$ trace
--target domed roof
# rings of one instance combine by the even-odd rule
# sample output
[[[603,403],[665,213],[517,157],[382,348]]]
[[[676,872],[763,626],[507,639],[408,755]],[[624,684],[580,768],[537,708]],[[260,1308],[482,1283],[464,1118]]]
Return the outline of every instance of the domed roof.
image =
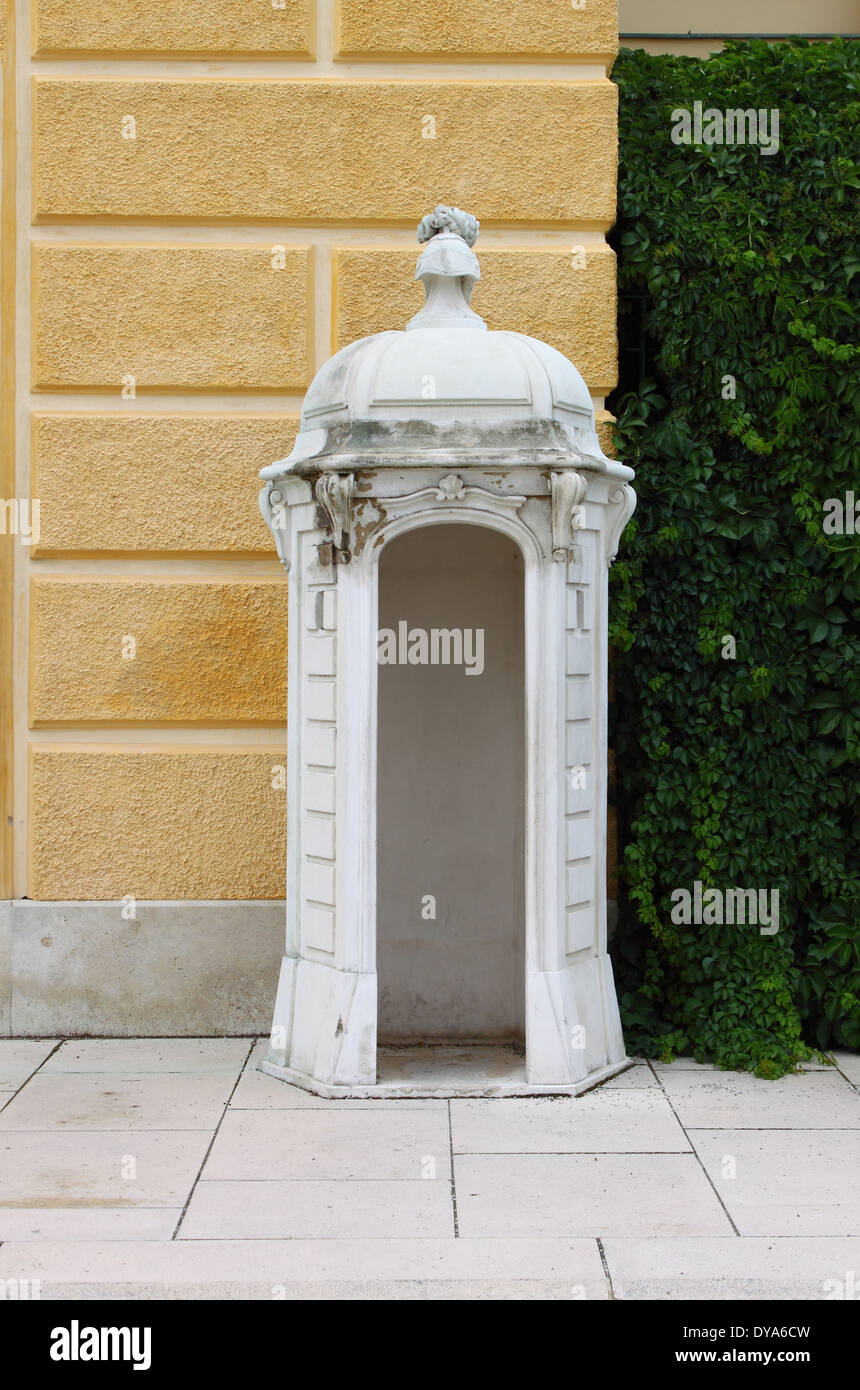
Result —
[[[564,355],[546,343],[514,331],[490,331],[468,302],[481,270],[471,247],[477,237],[478,221],[459,210],[441,205],[419,225],[419,240],[428,242],[418,261],[415,278],[423,281],[427,302],[402,330],[382,332],[357,341],[335,354],[317,373],[305,397],[299,434],[290,458],[261,471],[264,478],[289,472],[310,473],[333,467],[399,467],[427,464],[438,451],[452,451],[497,463],[543,463],[615,471],[598,444],[592,401],[580,373]]]

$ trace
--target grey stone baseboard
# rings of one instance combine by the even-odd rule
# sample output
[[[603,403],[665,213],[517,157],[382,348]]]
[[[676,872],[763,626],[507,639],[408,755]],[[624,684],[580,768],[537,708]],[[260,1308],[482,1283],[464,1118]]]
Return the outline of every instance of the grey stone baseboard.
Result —
[[[16,900],[0,902],[0,1035],[16,1037],[55,1036],[187,1036],[268,1033],[284,944],[284,904],[280,901],[136,901],[134,920],[123,919],[121,902],[40,902]]]

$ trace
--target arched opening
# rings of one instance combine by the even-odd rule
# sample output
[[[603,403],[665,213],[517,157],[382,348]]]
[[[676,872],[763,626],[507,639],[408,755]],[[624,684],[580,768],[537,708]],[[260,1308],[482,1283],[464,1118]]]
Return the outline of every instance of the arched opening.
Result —
[[[397,536],[384,549],[379,561],[377,931],[379,1045],[452,1042],[523,1046],[525,1005],[525,670],[523,557],[514,540],[496,530],[471,524],[434,524]]]

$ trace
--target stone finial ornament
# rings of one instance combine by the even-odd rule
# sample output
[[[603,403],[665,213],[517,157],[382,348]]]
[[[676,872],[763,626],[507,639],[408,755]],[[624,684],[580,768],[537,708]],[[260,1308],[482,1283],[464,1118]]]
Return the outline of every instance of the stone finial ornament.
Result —
[[[418,241],[424,243],[440,232],[447,231],[457,233],[470,248],[474,245],[479,233],[480,223],[475,217],[457,208],[439,204],[433,211],[422,219],[417,230]]]
[[[480,267],[476,256],[471,248],[477,238],[479,226],[477,219],[459,209],[440,204],[418,226],[418,240],[425,244],[418,258],[415,277],[424,284],[427,300],[424,306],[406,325],[407,331],[436,325],[459,326],[470,324],[486,331],[485,322],[468,306],[474,286],[480,278]]]

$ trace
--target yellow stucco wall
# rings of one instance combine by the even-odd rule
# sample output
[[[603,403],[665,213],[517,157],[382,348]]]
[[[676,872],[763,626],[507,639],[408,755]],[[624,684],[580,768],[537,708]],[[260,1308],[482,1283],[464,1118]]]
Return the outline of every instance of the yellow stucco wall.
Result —
[[[261,468],[291,452],[299,424],[299,415],[273,413],[138,413],[33,411],[32,418],[31,473],[34,495],[41,498],[39,542],[31,550],[36,556],[139,553],[271,554],[272,538],[256,507],[249,506],[250,482]],[[219,498],[217,507],[201,506],[203,491]],[[134,487],[129,487],[126,463],[134,470]]]
[[[335,52],[340,56],[388,54],[409,62],[426,56],[453,59],[485,57],[521,57],[613,55],[617,48],[617,8],[615,0],[592,0],[575,5],[569,0],[545,0],[539,5],[519,3],[499,5],[496,0],[472,0],[468,5],[459,0],[439,0],[432,6],[416,6],[409,0],[336,0]]]
[[[155,722],[258,723],[286,717],[283,674],[286,662],[285,587],[279,579],[149,579],[120,575],[107,578],[59,577],[33,580],[31,591],[30,717],[34,725],[69,722],[101,724]]]
[[[40,55],[56,53],[165,54],[250,54],[266,52],[280,56],[311,57],[313,49],[314,0],[291,0],[283,6],[252,4],[245,0],[150,0],[145,5],[118,0],[35,0],[32,10],[32,50]]]
[[[103,744],[86,748],[46,743],[32,749],[30,773],[32,805],[31,896],[37,899],[120,899],[128,895],[157,899],[222,899],[275,898],[283,895],[282,847],[285,836],[285,799],[278,774],[280,749],[189,748],[160,744],[120,747]]]
[[[220,246],[35,245],[32,251],[33,337],[32,373],[34,389],[119,391],[123,378],[133,376],[136,393],[158,389],[213,392],[302,390],[308,383],[311,365],[309,334],[311,278],[310,251],[305,247],[287,250],[283,269],[273,272],[269,249]]]
[[[439,201],[453,202],[480,217],[482,278],[472,301],[489,322],[546,338],[580,365],[599,411],[615,380],[615,263],[605,241],[615,210],[617,93],[608,76],[618,30],[614,0],[455,4],[416,8],[402,0],[198,0],[121,4],[116,0],[34,0],[5,61],[3,294],[14,324],[4,337],[4,378],[17,382],[16,414],[2,417],[17,471],[4,496],[37,496],[42,510],[37,544],[3,544],[3,565],[15,564],[0,625],[0,648],[14,636],[3,747],[10,751],[2,832],[14,840],[9,893],[38,899],[277,898],[284,892],[284,758],[286,583],[257,510],[258,469],[291,449],[305,386],[331,351],[358,336],[402,324],[417,308],[415,224]]]

